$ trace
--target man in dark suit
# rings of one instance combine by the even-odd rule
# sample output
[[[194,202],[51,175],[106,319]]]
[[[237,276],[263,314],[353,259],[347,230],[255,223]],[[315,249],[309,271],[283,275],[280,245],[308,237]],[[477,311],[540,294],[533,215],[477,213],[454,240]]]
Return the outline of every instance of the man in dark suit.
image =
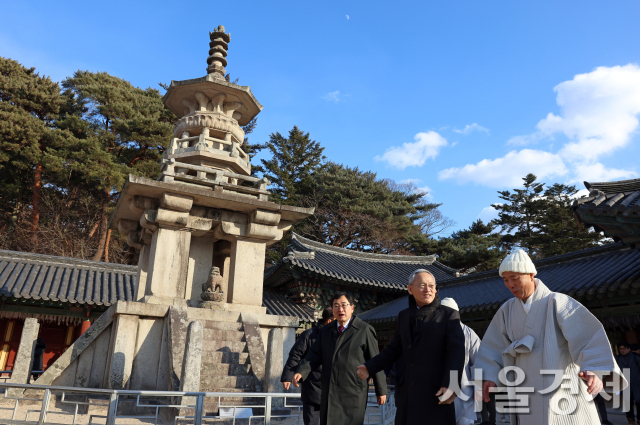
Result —
[[[310,348],[318,338],[321,328],[334,320],[332,307],[328,307],[323,310],[322,317],[317,326],[302,332],[290,351],[289,356],[283,370],[281,381],[285,389],[289,390],[292,379],[300,363],[308,353]],[[302,383],[301,393],[301,397],[303,405],[303,420],[305,425],[318,425],[320,420],[321,390],[321,381],[322,365],[312,371],[307,379]]]
[[[398,323],[394,337],[378,356],[358,366],[358,374],[363,380],[368,378],[370,374],[377,373],[402,357],[404,364],[403,378],[396,386],[396,412],[395,425],[456,425],[455,408],[453,404],[455,397],[454,391],[460,388],[465,359],[465,340],[458,311],[440,304],[434,276],[426,269],[417,269],[409,278],[408,293],[409,308],[399,312]]]
[[[368,395],[368,384],[358,377],[356,367],[378,354],[378,344],[374,328],[353,315],[354,307],[353,297],[345,292],[339,291],[334,294],[332,303],[335,322],[324,327],[320,330],[318,338],[301,364],[293,378],[293,385],[298,386],[298,381],[308,379],[311,371],[322,365],[321,381],[321,425],[363,425]],[[383,372],[379,371],[373,377],[378,404],[385,404],[387,389]]]

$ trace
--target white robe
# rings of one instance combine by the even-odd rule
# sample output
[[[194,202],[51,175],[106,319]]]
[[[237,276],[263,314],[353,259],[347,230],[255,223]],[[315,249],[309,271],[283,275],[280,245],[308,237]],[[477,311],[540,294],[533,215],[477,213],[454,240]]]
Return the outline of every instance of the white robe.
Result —
[[[520,300],[513,298],[504,303],[495,315],[482,341],[476,358],[475,369],[482,369],[483,379],[495,382],[498,387],[504,387],[499,378],[499,372],[503,367],[516,366],[525,372],[525,380],[517,388],[534,387],[534,392],[525,393],[529,398],[529,413],[510,414],[511,425],[601,425],[593,398],[586,392],[587,386],[577,374],[582,371],[613,373],[615,379],[621,379],[624,388],[627,384],[613,357],[608,339],[600,322],[579,302],[563,294],[552,292],[539,280],[535,279],[536,286],[530,311],[526,313]],[[541,370],[560,370],[566,376],[565,387],[560,386],[544,395],[539,392],[553,386],[554,374],[541,374]],[[574,401],[576,406],[570,414],[555,413],[551,407],[557,405],[561,410]]]
[[[480,345],[480,340],[476,333],[469,327],[461,323],[462,328],[465,336],[465,363],[461,386],[461,391],[468,399],[464,402],[461,397],[456,397],[454,401],[456,416],[456,425],[471,425],[476,421],[477,415],[474,408],[474,388],[472,383],[473,377],[471,370],[474,365],[477,352]]]

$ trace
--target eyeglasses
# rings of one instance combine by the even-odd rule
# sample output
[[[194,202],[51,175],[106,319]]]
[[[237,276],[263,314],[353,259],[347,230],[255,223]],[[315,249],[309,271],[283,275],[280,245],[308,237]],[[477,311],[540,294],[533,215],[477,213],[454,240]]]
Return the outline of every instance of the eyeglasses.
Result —
[[[411,284],[415,287],[421,291],[423,291],[426,289],[428,289],[430,291],[435,291],[436,289],[436,285],[427,285],[423,284],[419,285]]]
[[[341,309],[339,308],[345,309],[349,306],[351,305],[347,303],[342,303],[344,304],[333,304],[333,308],[336,309]]]

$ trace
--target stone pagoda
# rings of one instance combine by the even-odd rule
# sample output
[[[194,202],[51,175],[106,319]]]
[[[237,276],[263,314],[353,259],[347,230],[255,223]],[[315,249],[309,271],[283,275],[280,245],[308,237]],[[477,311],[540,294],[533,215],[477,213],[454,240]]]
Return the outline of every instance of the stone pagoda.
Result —
[[[230,34],[220,25],[210,36],[207,75],[201,78],[172,82],[162,102],[178,116],[170,146],[163,154],[159,179],[155,180],[129,175],[108,227],[127,236],[128,245],[140,249],[135,302],[117,301],[37,380],[39,384],[138,390],[213,391],[238,392],[276,390],[283,364],[282,354],[294,344],[298,318],[267,314],[263,302],[263,281],[266,246],[279,240],[292,225],[312,214],[313,210],[268,202],[267,180],[251,176],[250,158],[242,149],[245,135],[242,126],[247,124],[263,109],[248,87],[229,82],[224,78]],[[209,413],[217,413],[217,404],[206,407]]]
[[[163,99],[164,104],[179,117],[169,148],[163,154],[160,177],[155,181],[130,175],[109,225],[128,237],[128,245],[140,248],[138,299],[149,303],[200,306],[202,285],[207,280],[212,266],[217,267],[222,277],[221,291],[226,294],[225,304],[218,308],[265,313],[262,303],[262,285],[266,246],[279,240],[292,224],[310,215],[312,210],[276,204],[268,201],[267,180],[252,177],[249,157],[242,149],[245,135],[242,126],[247,124],[263,109],[248,86],[239,86],[225,80],[226,57],[230,37],[220,25],[211,35],[207,75],[201,78],[172,82]]]

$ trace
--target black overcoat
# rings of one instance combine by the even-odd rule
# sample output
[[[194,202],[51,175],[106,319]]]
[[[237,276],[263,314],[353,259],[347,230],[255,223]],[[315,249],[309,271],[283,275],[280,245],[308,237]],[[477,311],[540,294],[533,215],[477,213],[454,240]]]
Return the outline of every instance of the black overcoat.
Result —
[[[318,338],[299,367],[297,372],[301,374],[303,379],[307,378],[310,372],[318,366],[322,365],[321,385],[322,389],[321,404],[321,425],[363,425],[368,393],[368,383],[357,375],[357,366],[361,365],[378,354],[378,344],[375,331],[372,326],[353,316],[346,330],[340,335],[337,329],[337,322],[333,322],[321,328]],[[376,396],[387,395],[385,378],[383,372],[379,372],[373,376]]]
[[[318,337],[322,326],[318,325],[301,333],[291,349],[281,377],[281,382],[292,382],[293,377],[299,365],[309,351],[311,347]],[[322,367],[320,364],[316,369],[312,370],[307,378],[302,382],[301,389],[301,398],[304,403],[312,403],[316,405],[321,405],[321,377]]]
[[[395,399],[397,408],[395,425],[417,425],[421,424],[438,425],[455,425],[456,421],[454,404],[440,405],[436,394],[442,386],[451,389],[459,388],[464,366],[465,354],[464,334],[461,325],[458,311],[442,305],[437,300],[437,306],[431,315],[424,318],[420,324],[421,328],[412,334],[411,325],[411,310],[417,310],[414,297],[409,295],[409,307],[398,314],[398,325],[393,338],[380,354],[365,364],[370,374],[378,372],[402,357],[404,364],[403,377],[397,378]],[[450,371],[457,371],[457,382],[450,383]]]

